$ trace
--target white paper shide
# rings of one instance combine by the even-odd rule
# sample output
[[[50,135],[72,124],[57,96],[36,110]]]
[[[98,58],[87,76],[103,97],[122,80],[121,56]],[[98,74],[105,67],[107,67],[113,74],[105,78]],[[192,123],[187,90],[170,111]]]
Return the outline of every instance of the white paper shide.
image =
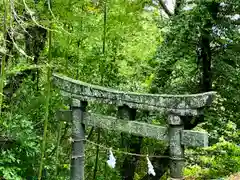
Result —
[[[109,151],[109,160],[108,158],[107,163],[111,168],[115,168],[116,163],[116,159],[113,154],[111,148]]]
[[[148,172],[149,175],[151,175],[155,176],[157,174],[155,172],[152,164],[147,155],[146,159],[147,158]]]

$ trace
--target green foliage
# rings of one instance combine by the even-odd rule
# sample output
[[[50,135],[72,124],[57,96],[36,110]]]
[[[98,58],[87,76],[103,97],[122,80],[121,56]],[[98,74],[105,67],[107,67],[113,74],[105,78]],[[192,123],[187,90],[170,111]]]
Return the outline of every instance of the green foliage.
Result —
[[[236,48],[239,43],[239,26],[236,26],[237,22],[229,19],[236,11],[240,6],[239,2],[235,1],[224,1],[225,6],[218,5],[221,1],[209,1],[201,1],[193,3],[192,9],[186,10],[181,10],[179,14],[173,16],[167,21],[160,21],[159,26],[165,41],[159,47],[156,57],[159,60],[152,86],[152,92],[177,94],[190,93],[196,93],[202,90],[200,81],[203,76],[203,57],[201,57],[201,52],[204,51],[202,41],[203,37],[209,41],[209,50],[208,59],[211,65],[211,70],[212,90],[217,91],[218,95],[215,100],[212,106],[205,111],[205,122],[200,125],[195,129],[202,128],[208,131],[210,142],[209,156],[205,157],[207,162],[211,162],[211,166],[205,167],[205,165],[201,160],[197,159],[190,164],[186,170],[186,175],[191,175],[200,179],[210,179],[228,175],[232,172],[240,171],[238,163],[239,159],[232,152],[238,153],[239,149],[237,145],[240,141],[236,138],[239,136],[239,107],[238,103],[239,97],[239,88],[238,83],[239,75],[238,71],[239,61],[239,52]],[[211,156],[211,153],[217,153],[219,149],[226,151],[226,155]],[[225,144],[219,140],[222,136],[226,140]],[[194,151],[197,154],[203,151]]]
[[[145,80],[146,76],[150,76],[153,70],[148,65],[148,60],[152,57],[159,42],[159,32],[150,14],[142,11],[141,4],[136,3],[136,4],[124,1],[107,1],[107,19],[106,46],[104,55],[102,54],[103,34],[103,4],[100,3],[97,5],[87,2],[81,4],[78,13],[74,13],[75,19],[71,19],[72,30],[71,35],[66,37],[66,33],[58,34],[58,38],[55,38],[56,48],[53,49],[54,57],[59,60],[64,57],[66,59],[60,63],[59,70],[60,71],[68,69],[67,75],[77,78],[81,78],[81,80],[97,84],[102,84],[114,87],[118,86],[122,89],[131,89],[141,91],[142,84]],[[126,84],[134,84],[138,82],[142,82],[131,87],[127,87]]]
[[[52,14],[49,15],[48,5],[41,1],[37,4],[32,1],[22,1],[27,4],[14,4],[19,16],[23,11],[25,5],[25,10],[33,12],[27,19],[21,28],[17,22],[13,23],[13,28],[20,29],[18,32],[24,34],[23,29],[36,23],[46,27],[51,19],[53,31],[52,61],[50,67],[69,76],[89,82],[126,90],[143,91],[150,86],[152,75],[152,68],[148,66],[149,60],[154,55],[156,47],[160,41],[159,32],[150,13],[143,11],[143,1],[134,2],[118,1],[107,1],[107,14],[106,45],[104,55],[102,50],[103,38],[103,4],[100,2],[96,4],[89,1],[72,1],[54,1],[52,5]],[[36,177],[39,169],[39,160],[41,156],[41,147],[44,113],[47,109],[45,105],[46,101],[46,91],[45,84],[48,83],[45,78],[47,73],[45,64],[49,50],[46,45],[40,55],[40,59],[37,65],[30,65],[33,61],[26,58],[25,54],[19,51],[20,49],[24,50],[26,42],[20,35],[16,42],[19,49],[14,48],[19,54],[14,61],[10,61],[7,68],[7,72],[8,78],[31,69],[38,69],[40,74],[38,83],[36,88],[36,82],[32,82],[30,77],[24,81],[20,89],[17,90],[11,98],[11,104],[5,104],[6,110],[2,116],[1,125],[1,134],[11,137],[16,141],[17,145],[8,150],[3,150],[3,155],[1,159],[1,166],[0,174],[6,178],[10,176],[16,178]],[[57,110],[65,107],[61,98],[57,92],[52,91],[51,94],[48,122],[49,130],[47,136],[45,157],[46,156],[44,169],[48,172],[47,176],[54,174],[56,166],[59,173],[57,179],[65,179],[68,177],[69,167],[70,142],[68,140],[70,134],[69,122],[65,123],[63,129],[61,129],[62,135],[59,151],[59,160],[55,159],[54,150],[56,146],[58,122],[56,122],[55,114]],[[101,176],[106,171],[104,163],[106,156],[102,156],[107,152],[103,151],[100,157],[100,167],[98,173],[100,180],[105,178]],[[93,166],[95,149],[90,147],[89,156],[93,157],[87,161],[86,167],[90,170]],[[117,169],[115,173],[107,166],[107,177],[117,177]],[[116,140],[112,142],[113,133],[108,142],[119,144],[118,133],[116,136]],[[97,110],[103,111],[103,108],[96,107]],[[93,176],[90,172],[87,177]],[[10,166],[5,166],[7,161]],[[36,46],[33,48],[40,48]]]
[[[225,141],[222,137],[220,141],[220,142],[204,150],[204,154],[207,154],[204,156],[200,156],[197,158],[193,158],[198,165],[194,164],[195,165],[189,165],[185,170],[185,175],[187,176],[191,176],[198,177],[201,179],[212,179],[221,177],[228,176],[233,173],[239,172],[240,166],[240,157],[239,159],[240,150],[239,146],[233,143]]]
[[[2,117],[1,122],[4,126],[1,130],[1,134],[5,133],[5,136],[13,138],[15,141],[14,147],[8,150],[2,150],[2,154],[0,164],[1,169],[0,174],[6,178],[13,174],[14,179],[20,177],[36,176],[36,172],[38,168],[39,164],[40,150],[40,146],[42,131],[44,112],[45,107],[44,105],[46,97],[44,93],[40,93],[36,91],[31,87],[34,87],[34,83],[29,79],[22,86],[12,99],[11,110],[9,113],[3,113]],[[56,122],[55,114],[56,110],[62,107],[62,102],[61,97],[57,94],[52,92],[50,113],[49,120],[53,128],[57,126],[58,122]],[[55,134],[53,134],[49,140],[48,138],[48,146],[50,151],[54,146]],[[51,166],[49,171],[55,168],[53,163]],[[51,156],[47,161],[52,160]],[[51,134],[55,131],[49,133]],[[43,87],[40,87],[41,90]]]
[[[59,155],[56,160],[57,133],[60,124],[56,120],[55,114],[58,109],[66,109],[60,94],[53,88],[50,93],[49,110],[46,106],[47,97],[45,84],[50,83],[46,78],[47,72],[46,67],[76,79],[87,82],[129,91],[178,94],[201,92],[199,83],[203,73],[201,58],[198,53],[202,36],[206,34],[210,41],[212,82],[213,90],[219,92],[211,108],[206,109],[205,122],[195,128],[209,131],[210,147],[203,150],[193,149],[187,149],[197,155],[188,159],[185,174],[191,176],[210,179],[228,175],[240,171],[239,146],[239,121],[240,117],[239,108],[240,101],[239,94],[239,26],[225,17],[239,11],[240,5],[238,1],[223,1],[230,6],[221,7],[216,18],[212,13],[211,4],[223,2],[219,0],[197,1],[191,10],[180,9],[179,13],[167,19],[163,18],[159,12],[159,6],[150,1],[137,0],[133,1],[117,0],[99,1],[81,0],[63,0],[53,1],[51,12],[46,1],[39,1],[36,5],[34,1],[27,0],[25,1],[15,1],[14,7],[19,17],[24,23],[19,24],[13,17],[13,13],[9,13],[7,18],[9,26],[17,33],[13,50],[8,52],[12,55],[6,66],[6,75],[8,80],[4,86],[21,80],[12,77],[25,71],[39,69],[38,79],[33,82],[30,74],[16,90],[11,97],[4,97],[4,101],[10,98],[10,103],[4,103],[2,107],[4,111],[0,119],[0,134],[14,139],[16,143],[9,149],[1,149],[0,170],[0,175],[8,179],[22,179],[28,176],[37,177],[39,166],[43,128],[43,122],[45,111],[49,112],[48,121],[49,130],[47,134],[44,170],[47,169],[47,177],[53,179],[65,179],[69,178],[71,144],[69,140],[71,132],[71,122],[64,122],[61,131],[60,145],[58,149]],[[52,49],[49,48],[41,35],[36,33],[44,48],[40,53],[37,64],[28,56],[33,56],[25,47],[27,42],[24,36],[24,29],[36,26],[36,22],[47,29],[49,23],[52,23],[53,36]],[[107,151],[100,149],[99,164],[97,175],[97,179],[120,179],[119,166],[114,170],[105,165]],[[93,175],[96,151],[96,147],[87,143],[86,178],[91,179]],[[119,132],[103,132],[100,142],[118,149],[120,143]],[[142,153],[153,153],[157,150],[164,151],[165,144],[145,139],[142,145]],[[117,113],[115,107],[89,104],[92,110],[108,115]],[[146,173],[146,164],[145,159],[141,159],[135,174],[136,179],[141,179]],[[161,125],[165,124],[164,117],[159,118],[154,115],[152,123]],[[0,26],[0,44],[3,45],[4,39],[3,26]],[[0,17],[4,15],[3,1],[0,1]],[[36,51],[40,51],[40,44],[36,43],[32,48]],[[106,3],[106,27],[104,23],[104,3]],[[154,6],[152,11],[143,10],[150,5]],[[125,156],[117,153],[118,160],[123,160]],[[0,48],[0,60],[6,50]],[[47,63],[48,52],[52,57],[52,61]],[[97,139],[95,131],[91,138],[92,142]],[[57,177],[53,177],[57,166],[58,172]],[[142,112],[138,112],[138,116],[142,116]],[[202,153],[210,155],[200,155]]]

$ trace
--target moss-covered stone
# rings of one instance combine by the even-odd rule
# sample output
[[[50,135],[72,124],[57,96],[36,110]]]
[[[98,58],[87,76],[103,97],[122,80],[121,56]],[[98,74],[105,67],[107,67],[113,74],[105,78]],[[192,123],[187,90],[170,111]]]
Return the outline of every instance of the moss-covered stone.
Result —
[[[116,117],[106,116],[100,114],[88,113],[86,112],[83,119],[82,123],[88,126],[92,126],[115,131],[123,132],[139,136],[152,138],[158,140],[166,141],[168,142],[169,141],[168,134],[169,136],[168,128],[166,127],[150,124],[136,121],[128,121],[117,118]],[[202,132],[187,130],[181,130],[181,144],[185,146],[198,147],[206,147],[208,144],[208,136],[207,132]],[[71,115],[71,111],[67,110],[68,111],[64,110],[65,111],[59,111],[59,120],[69,120],[69,115]],[[76,122],[81,117],[75,116]]]
[[[210,92],[198,94],[188,95],[169,95],[145,94],[129,92],[125,92],[99,86],[90,84],[76,80],[63,76],[57,74],[53,74],[53,83],[66,95],[70,97],[77,98],[81,100],[88,101],[96,101],[101,103],[114,104],[118,106],[126,105],[131,108],[149,110],[159,111],[163,112],[176,114],[181,116],[190,115],[198,115],[198,110],[202,108],[211,104],[213,97],[216,93],[214,92]]]

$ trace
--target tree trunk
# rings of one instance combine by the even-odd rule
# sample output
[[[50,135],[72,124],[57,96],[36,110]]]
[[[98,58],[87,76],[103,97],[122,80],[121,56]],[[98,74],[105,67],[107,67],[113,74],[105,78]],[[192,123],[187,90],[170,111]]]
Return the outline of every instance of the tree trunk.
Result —
[[[212,21],[206,23],[203,30],[199,40],[199,46],[198,59],[200,71],[201,71],[200,92],[207,92],[212,90],[212,71],[211,67],[212,59],[212,55],[210,46],[211,40],[211,30],[213,26],[214,25]],[[155,158],[152,160],[153,164],[157,164],[157,166],[154,166],[156,174],[156,176],[149,176],[148,174],[143,177],[142,180],[158,180],[164,175],[167,170],[169,165],[169,161],[161,159],[161,157],[160,159]],[[191,123],[191,119],[194,117],[183,117],[184,119],[184,129],[190,130],[197,126],[199,123],[204,121],[204,117],[205,116],[201,115],[195,119],[194,123]],[[216,20],[218,11],[219,4],[215,2],[212,2],[206,5],[211,15],[213,20]],[[169,155],[169,149],[168,147],[164,154],[165,155]]]

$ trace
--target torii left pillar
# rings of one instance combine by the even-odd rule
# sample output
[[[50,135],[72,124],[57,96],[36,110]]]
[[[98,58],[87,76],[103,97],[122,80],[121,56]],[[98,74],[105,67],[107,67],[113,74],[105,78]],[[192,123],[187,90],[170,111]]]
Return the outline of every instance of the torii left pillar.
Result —
[[[182,121],[181,117],[173,114],[170,114],[168,117],[169,131],[169,136],[170,156],[170,174],[171,180],[183,180],[184,159],[184,147],[181,143],[181,136],[182,132],[184,129],[183,121]]]
[[[71,108],[72,112],[72,151],[71,170],[71,180],[84,180],[84,153],[85,147],[84,143],[85,137],[85,127],[83,123],[82,123],[84,119],[84,114],[86,110],[87,104],[87,102],[85,101],[81,101],[77,99],[73,99],[72,102]]]

